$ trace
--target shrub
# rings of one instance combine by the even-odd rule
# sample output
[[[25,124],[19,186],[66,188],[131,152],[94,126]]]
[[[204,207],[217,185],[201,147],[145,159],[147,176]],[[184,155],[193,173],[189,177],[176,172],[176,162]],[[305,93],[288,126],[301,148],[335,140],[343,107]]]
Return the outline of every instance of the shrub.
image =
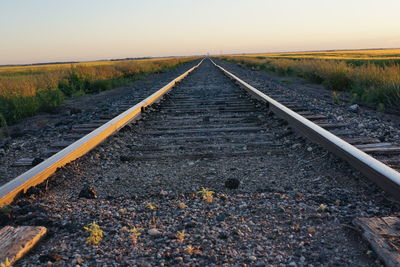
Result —
[[[37,99],[38,99],[39,105],[40,107],[45,106],[57,106],[63,103],[64,99],[64,95],[60,90],[56,89],[54,90],[48,89],[46,90],[39,90],[36,95]]]
[[[39,107],[39,104],[36,96],[13,96],[11,97],[0,97],[0,113],[2,113],[5,119],[8,124],[12,124],[25,117],[30,116],[36,113]]]

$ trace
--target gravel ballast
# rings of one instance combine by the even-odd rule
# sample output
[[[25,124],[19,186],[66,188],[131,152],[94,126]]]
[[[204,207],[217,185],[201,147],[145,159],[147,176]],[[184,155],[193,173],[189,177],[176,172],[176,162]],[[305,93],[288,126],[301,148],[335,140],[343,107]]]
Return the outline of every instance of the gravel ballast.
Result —
[[[151,74],[134,81],[126,86],[79,98],[67,99],[65,104],[58,107],[51,108],[48,113],[42,113],[26,119],[15,125],[8,127],[12,137],[0,139],[0,185],[4,184],[29,169],[31,167],[11,167],[15,162],[22,158],[35,158],[42,161],[48,157],[45,153],[49,148],[50,144],[61,140],[66,133],[71,132],[72,127],[77,124],[88,123],[93,120],[99,119],[101,115],[116,115],[123,111],[118,109],[120,105],[132,104],[132,106],[159,89],[198,62],[189,62],[166,72]]]
[[[9,219],[2,222],[14,225],[40,225],[48,227],[49,235],[29,255],[19,262],[17,266],[55,265],[60,266],[167,266],[180,265],[203,266],[380,266],[380,262],[351,223],[354,218],[393,215],[399,213],[399,206],[384,192],[336,156],[294,134],[287,125],[268,113],[260,104],[250,102],[244,95],[237,98],[240,103],[254,105],[249,113],[229,113],[224,109],[196,114],[200,121],[197,125],[186,121],[194,120],[195,115],[187,113],[179,114],[179,99],[213,100],[226,95],[240,95],[239,89],[207,60],[174,89],[166,100],[156,106],[138,123],[128,126],[95,149],[57,172],[49,181],[12,205]],[[222,126],[217,121],[222,113],[236,119],[257,117],[256,126],[264,129],[255,134],[239,133],[236,138],[242,141],[248,140],[270,142],[266,148],[256,146],[252,148],[233,145],[221,150],[210,145],[221,145],[212,131],[205,134],[209,139],[202,143],[203,150],[195,150],[197,143],[189,138],[200,138],[200,133],[163,134],[155,131],[162,126],[172,130],[174,125],[179,129]],[[104,237],[97,247],[86,243],[88,233],[83,227],[95,221],[104,232]],[[206,201],[199,191],[213,190],[212,201]],[[218,155],[241,152],[244,156],[220,157]],[[134,226],[140,233],[135,243],[132,237]],[[192,157],[196,153],[202,153],[213,157]],[[78,197],[83,189],[87,195],[98,197]],[[188,138],[185,142],[178,138]],[[200,108],[200,104],[192,109]],[[244,125],[253,123],[248,121]]]

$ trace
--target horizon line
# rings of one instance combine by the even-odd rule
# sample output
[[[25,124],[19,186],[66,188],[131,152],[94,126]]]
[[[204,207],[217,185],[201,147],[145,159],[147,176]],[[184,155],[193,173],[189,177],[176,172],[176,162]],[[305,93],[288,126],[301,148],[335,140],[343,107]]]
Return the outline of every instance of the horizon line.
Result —
[[[323,52],[346,51],[355,51],[378,50],[383,50],[400,49],[400,47],[385,48],[379,47],[381,48],[366,48],[352,49],[348,48],[338,49],[304,50],[277,51],[275,52],[256,52],[234,53],[207,54],[206,55],[200,54],[189,55],[179,56],[174,55],[160,56],[144,56],[136,57],[114,58],[102,59],[86,60],[58,61],[40,62],[17,64],[0,64],[0,68],[5,67],[31,66],[47,65],[64,64],[84,63],[106,61],[124,61],[145,59],[168,58],[195,57],[193,56],[211,56],[234,55],[238,55],[261,54],[266,54],[289,53],[295,53],[318,52]]]

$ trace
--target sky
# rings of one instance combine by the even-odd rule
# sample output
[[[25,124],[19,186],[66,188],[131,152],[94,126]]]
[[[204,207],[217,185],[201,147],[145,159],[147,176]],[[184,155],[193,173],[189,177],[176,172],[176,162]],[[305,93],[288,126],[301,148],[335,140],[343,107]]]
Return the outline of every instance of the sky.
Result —
[[[44,62],[89,60],[152,56],[220,54],[287,51],[300,51],[333,49],[396,48],[400,47],[400,0],[211,0],[56,0],[0,0],[0,64],[18,64]]]

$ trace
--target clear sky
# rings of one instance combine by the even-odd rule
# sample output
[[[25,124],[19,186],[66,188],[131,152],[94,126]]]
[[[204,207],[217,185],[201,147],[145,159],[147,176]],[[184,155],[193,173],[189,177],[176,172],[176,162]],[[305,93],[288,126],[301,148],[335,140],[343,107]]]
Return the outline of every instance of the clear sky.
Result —
[[[151,56],[260,52],[357,48],[400,47],[400,0],[195,0],[28,0],[0,0],[0,64],[99,59]]]

